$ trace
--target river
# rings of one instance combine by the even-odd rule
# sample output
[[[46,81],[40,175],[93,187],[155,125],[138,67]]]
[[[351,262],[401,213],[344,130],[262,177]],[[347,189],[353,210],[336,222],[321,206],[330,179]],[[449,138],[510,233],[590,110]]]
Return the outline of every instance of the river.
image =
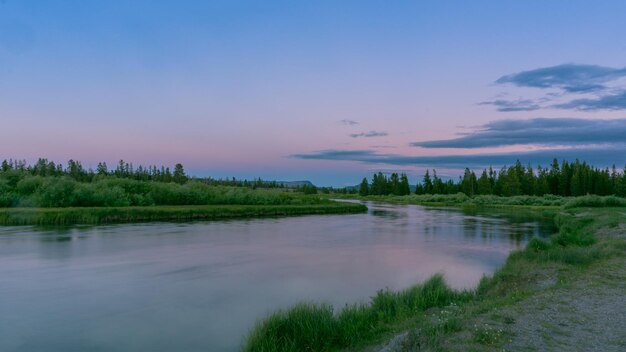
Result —
[[[552,229],[551,222],[536,217],[502,213],[469,213],[454,209],[368,203],[369,212],[364,214],[311,216],[207,222],[130,224],[98,226],[77,226],[66,228],[0,227],[0,351],[238,351],[245,336],[257,320],[277,309],[284,308],[303,300],[330,303],[338,307],[350,303],[367,300],[381,288],[402,289],[424,280],[436,273],[443,273],[447,282],[454,288],[474,288],[482,275],[491,273],[502,265],[510,251],[521,247],[533,236],[546,236]]]

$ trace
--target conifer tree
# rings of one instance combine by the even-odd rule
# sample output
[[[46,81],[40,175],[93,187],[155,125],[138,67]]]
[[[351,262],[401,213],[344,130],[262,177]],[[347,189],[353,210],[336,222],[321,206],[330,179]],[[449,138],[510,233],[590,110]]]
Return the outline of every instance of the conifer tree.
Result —
[[[183,184],[187,182],[187,177],[184,170],[183,165],[179,163],[178,162],[175,166],[174,172],[172,177],[172,181],[179,184]]]
[[[365,196],[369,195],[369,186],[367,178],[363,178],[359,188],[359,195],[361,196]]]
[[[477,194],[481,195],[485,195],[492,194],[492,188],[490,180],[486,169],[484,169],[480,177],[477,182]]]
[[[407,175],[403,173],[400,178],[400,195],[409,195],[410,193],[410,188],[409,181]]]
[[[390,189],[386,192],[395,195],[401,195],[400,190],[400,181],[399,177],[397,173],[392,173],[389,182]]]
[[[427,169],[425,174],[423,178],[423,182],[424,192],[426,194],[432,194],[433,192],[433,184],[429,174],[429,170]]]

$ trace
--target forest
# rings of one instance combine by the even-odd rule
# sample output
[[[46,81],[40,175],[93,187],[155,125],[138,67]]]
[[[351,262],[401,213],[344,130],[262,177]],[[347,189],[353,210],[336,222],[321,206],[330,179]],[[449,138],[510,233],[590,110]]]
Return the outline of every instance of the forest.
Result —
[[[150,166],[134,166],[121,160],[112,170],[104,163],[98,163],[96,170],[84,168],[79,161],[69,160],[66,166],[44,159],[40,159],[31,165],[24,161],[4,160],[0,166],[0,207],[78,207],[227,204],[268,205],[313,204],[320,202],[319,198],[299,195],[286,191],[284,184],[256,179],[251,181],[234,179],[192,178],[187,175],[182,164],[176,164],[174,168]],[[417,182],[413,193],[420,195],[451,194],[462,193],[470,197],[477,195],[494,195],[503,197],[556,195],[565,197],[587,195],[614,195],[626,197],[626,173],[613,167],[601,169],[577,160],[571,162],[554,160],[549,168],[525,166],[518,161],[513,165],[496,171],[491,167],[482,171],[479,176],[468,168],[457,180],[440,178],[435,170],[427,170],[422,179]],[[379,173],[373,175],[371,183],[365,177],[358,188],[335,189],[331,188],[319,188],[321,193],[350,193],[358,191],[359,195],[408,195],[412,193],[408,175],[393,173],[389,176]],[[288,190],[306,194],[318,194],[318,189],[311,184]],[[283,189],[283,191],[274,191],[270,189]]]
[[[415,188],[415,194],[450,194],[463,193],[468,196],[480,195],[515,196],[525,195],[532,196],[555,195],[567,197],[590,194],[603,196],[608,195],[626,196],[626,174],[625,170],[618,171],[615,166],[611,168],[596,168],[583,161],[576,160],[572,163],[565,160],[560,163],[555,158],[548,169],[538,166],[535,171],[531,165],[523,166],[519,160],[513,166],[505,167],[496,172],[492,167],[483,170],[478,177],[473,170],[466,168],[464,173],[456,182],[452,179],[444,180],[438,176],[436,170],[427,171]],[[373,177],[371,183],[365,177],[359,187],[358,191],[360,196],[375,195],[406,195],[410,193],[407,176],[394,173],[389,177],[377,172]]]
[[[172,168],[151,166],[147,167],[141,166],[136,167],[121,160],[114,169],[109,169],[105,163],[99,163],[96,170],[84,168],[80,162],[71,160],[65,166],[40,158],[35,164],[29,165],[24,161],[4,160],[0,167],[0,207],[40,207],[44,208],[65,207],[107,207],[169,205],[294,205],[317,204],[323,201],[316,197],[306,197],[301,194],[271,190],[283,186],[274,182],[266,182],[259,179],[253,181],[219,180],[208,178],[191,178],[186,174],[182,164],[177,164]],[[317,193],[313,185],[297,189],[306,194]]]

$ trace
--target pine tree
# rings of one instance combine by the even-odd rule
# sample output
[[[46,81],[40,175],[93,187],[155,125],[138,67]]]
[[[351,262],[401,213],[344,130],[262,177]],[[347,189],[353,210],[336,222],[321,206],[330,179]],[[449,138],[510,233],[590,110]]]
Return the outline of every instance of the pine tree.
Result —
[[[425,174],[423,178],[423,182],[424,192],[426,194],[433,194],[433,184],[429,174],[429,170],[427,169]]]
[[[570,182],[570,194],[573,196],[579,196],[584,194],[583,191],[581,179],[581,174],[582,174],[581,170],[578,166],[573,172],[572,178]]]
[[[560,170],[558,161],[555,157],[551,165],[551,168],[548,175],[548,182],[550,194],[557,195],[559,194],[559,182]]]
[[[550,193],[550,190],[548,180],[548,169],[543,169],[540,165],[538,168],[536,181],[535,190],[534,194],[538,196],[542,196]]]
[[[410,188],[409,181],[407,175],[403,173],[400,178],[400,195],[409,195],[410,193]]]
[[[437,175],[436,170],[433,169],[433,191],[432,189],[433,194],[446,194],[446,187],[445,187],[443,182]]]
[[[12,165],[6,160],[3,160],[1,167],[1,170],[4,172],[6,172],[12,169]]]
[[[492,194],[492,188],[490,180],[486,170],[483,170],[483,171],[480,177],[477,182],[477,194],[481,195],[485,195]]]
[[[380,172],[376,173],[378,174],[374,174],[371,187],[370,188],[370,194],[375,195],[383,195],[388,194],[388,187],[387,182],[388,184],[387,178]]]
[[[571,167],[567,161],[563,160],[561,168],[561,172],[559,178],[559,185],[558,194],[562,196],[569,196],[570,194]]]
[[[359,195],[362,196],[368,196],[369,194],[369,186],[367,178],[363,178],[359,188]]]
[[[388,190],[390,194],[397,195],[401,195],[400,186],[400,182],[399,175],[396,173],[392,173],[392,174],[389,181],[390,189]]]
[[[108,174],[108,170],[107,166],[105,162],[100,162],[102,163],[98,163],[97,167],[97,171],[96,171],[98,175],[106,175]]]
[[[477,187],[476,174],[475,176],[474,172],[469,170],[469,168],[466,168],[464,174],[464,175],[461,181],[461,188],[462,192],[471,197],[473,197],[475,194]]]
[[[536,184],[536,180],[534,172],[532,167],[530,164],[526,167],[526,171],[523,176],[522,187],[522,193],[525,195],[534,195],[535,193]]]
[[[179,163],[178,162],[175,166],[174,172],[172,176],[172,181],[176,183],[183,184],[187,182],[187,177],[184,170],[183,165]]]

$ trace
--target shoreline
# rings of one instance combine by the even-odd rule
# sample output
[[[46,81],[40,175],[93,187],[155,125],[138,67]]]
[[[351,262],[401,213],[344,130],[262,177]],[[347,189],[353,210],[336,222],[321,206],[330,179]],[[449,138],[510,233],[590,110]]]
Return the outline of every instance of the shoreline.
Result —
[[[0,226],[33,225],[56,225],[101,224],[126,223],[160,221],[185,221],[254,218],[285,216],[361,213],[367,211],[367,207],[361,204],[333,202],[320,204],[298,205],[205,205],[173,206],[141,206],[119,207],[90,207],[56,208],[0,208]]]
[[[548,241],[531,241],[525,249],[511,253],[504,266],[491,276],[483,279],[476,289],[477,298],[459,306],[444,306],[431,310],[416,318],[411,327],[397,333],[385,343],[367,347],[366,351],[411,351],[418,350],[463,351],[471,350],[490,351],[544,350],[557,351],[586,350],[622,351],[626,343],[626,330],[606,329],[607,320],[618,326],[626,326],[626,308],[623,304],[623,293],[626,286],[626,209],[622,207],[565,209],[554,218],[560,228]]]
[[[534,337],[538,342],[525,339],[528,334],[523,324],[516,324],[518,317],[525,322],[540,314],[523,314],[525,306],[537,301],[540,296],[555,290],[564,290],[562,296],[574,299],[579,296],[568,289],[568,283],[575,286],[577,280],[593,281],[590,273],[607,267],[625,277],[624,260],[626,252],[626,207],[601,207],[614,201],[608,197],[587,196],[577,200],[577,204],[589,206],[574,207],[562,205],[550,207],[555,213],[554,219],[559,231],[546,239],[532,239],[524,249],[512,252],[502,267],[489,277],[484,277],[475,289],[467,291],[452,290],[437,276],[411,288],[397,292],[381,291],[368,305],[350,306],[339,312],[324,311],[324,306],[317,304],[301,304],[287,310],[276,312],[258,323],[245,342],[244,351],[344,350],[389,351],[445,350],[453,351],[518,349],[533,345],[546,348],[549,338],[542,335]],[[618,344],[626,344],[625,340],[602,341],[602,346],[610,350]],[[319,331],[319,326],[332,326],[332,331]],[[533,206],[508,206],[514,210],[523,207],[531,210]],[[550,313],[550,319],[558,318],[559,311]],[[358,200],[385,201],[381,199],[363,199],[359,196]],[[517,313],[499,314],[506,309]],[[597,235],[619,231],[611,236]],[[429,285],[435,287],[433,292],[426,290]],[[578,330],[590,328],[583,324]],[[424,304],[415,305],[416,299]],[[450,206],[463,207],[463,203]],[[296,328],[309,325],[308,329]],[[380,304],[384,299],[386,306]]]

